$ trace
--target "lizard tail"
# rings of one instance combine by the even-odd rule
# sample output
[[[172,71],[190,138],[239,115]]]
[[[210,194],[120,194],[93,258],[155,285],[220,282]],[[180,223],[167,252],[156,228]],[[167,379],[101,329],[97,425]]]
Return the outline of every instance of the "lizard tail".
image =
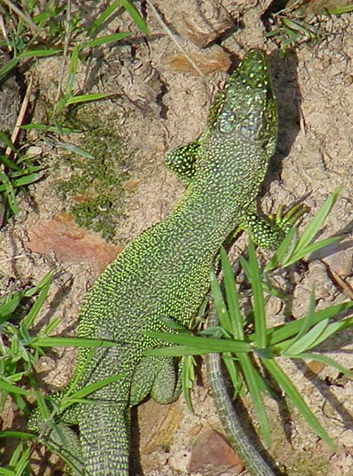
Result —
[[[269,465],[252,442],[248,432],[244,429],[242,420],[234,408],[233,403],[227,391],[227,386],[222,374],[221,359],[220,355],[218,354],[207,354],[205,357],[209,384],[219,418],[225,431],[227,437],[233,448],[242,460],[246,468],[252,476],[276,476],[276,473],[271,469]],[[208,315],[207,328],[218,325],[218,318],[216,310],[213,308]]]
[[[83,459],[86,463],[86,472],[87,476],[128,476],[129,470],[130,418],[128,414],[129,410],[122,408],[114,403],[104,403],[100,402],[96,404],[85,404],[81,410],[79,427],[81,436],[81,442]]]

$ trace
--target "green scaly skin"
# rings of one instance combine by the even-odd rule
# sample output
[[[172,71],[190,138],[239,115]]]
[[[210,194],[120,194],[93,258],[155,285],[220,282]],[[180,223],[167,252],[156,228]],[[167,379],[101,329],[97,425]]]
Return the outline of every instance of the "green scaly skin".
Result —
[[[130,410],[149,394],[160,403],[170,403],[181,393],[177,359],[146,357],[144,351],[161,346],[161,341],[145,336],[145,331],[171,332],[162,319],[167,318],[187,327],[210,287],[210,272],[222,244],[234,229],[241,227],[253,235],[259,244],[271,247],[283,234],[280,228],[275,229],[256,217],[256,199],[275,148],[277,132],[277,113],[265,54],[259,50],[252,50],[244,59],[218,96],[211,110],[205,132],[194,142],[167,154],[167,164],[188,186],[184,195],[168,218],[146,230],[133,241],[102,274],[88,294],[81,310],[78,337],[111,340],[119,345],[115,347],[99,348],[90,360],[90,349],[80,348],[73,382],[53,398],[58,401],[66,394],[116,374],[124,375],[121,379],[98,390],[88,397],[97,404],[79,403],[59,414],[58,432],[46,429],[44,439],[46,445],[76,464],[72,474],[83,474],[91,476],[127,476],[129,465],[129,444]],[[29,426],[37,432],[45,428],[38,411],[34,411]],[[80,436],[80,445],[69,425],[78,424]],[[71,458],[63,448],[63,436],[68,442]],[[253,474],[272,474],[253,471]]]

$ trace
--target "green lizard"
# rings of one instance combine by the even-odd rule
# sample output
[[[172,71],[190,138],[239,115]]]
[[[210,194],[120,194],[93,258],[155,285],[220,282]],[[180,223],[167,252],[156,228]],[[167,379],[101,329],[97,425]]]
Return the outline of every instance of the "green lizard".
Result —
[[[188,326],[210,287],[210,271],[217,257],[221,245],[232,232],[239,227],[248,231],[260,245],[271,247],[283,237],[281,226],[271,226],[256,216],[256,198],[265,176],[270,159],[275,150],[277,133],[277,112],[265,54],[259,50],[252,50],[246,56],[218,95],[210,112],[206,129],[196,141],[168,153],[166,159],[167,165],[188,185],[185,193],[168,218],[142,232],[105,270],[88,294],[81,311],[78,332],[78,337],[109,340],[115,342],[117,346],[97,349],[93,356],[88,348],[80,348],[75,373],[69,385],[53,397],[54,402],[60,402],[63,396],[113,375],[120,374],[122,378],[95,391],[89,397],[96,404],[78,403],[56,415],[58,432],[52,428],[46,429],[38,411],[34,411],[28,426],[37,432],[42,431],[45,444],[59,453],[74,466],[74,473],[92,476],[127,476],[129,469],[129,437],[131,408],[149,395],[162,404],[175,401],[180,392],[178,361],[172,358],[144,356],[145,351],[162,345],[160,341],[146,335],[146,331],[172,332],[162,319],[168,318],[184,326]],[[273,475],[259,455],[253,475]],[[78,425],[80,437],[78,441],[71,424]],[[67,444],[68,450],[63,447],[63,439]]]

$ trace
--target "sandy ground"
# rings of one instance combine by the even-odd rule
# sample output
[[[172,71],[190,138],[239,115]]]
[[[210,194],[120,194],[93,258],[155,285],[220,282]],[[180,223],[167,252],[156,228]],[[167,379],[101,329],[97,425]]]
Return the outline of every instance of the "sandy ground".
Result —
[[[352,173],[353,78],[351,64],[353,53],[353,15],[326,18],[320,27],[324,33],[318,41],[301,43],[283,57],[278,52],[278,44],[264,36],[266,32],[262,16],[271,2],[224,1],[220,4],[207,0],[200,5],[194,0],[175,2],[168,0],[154,2],[163,18],[186,51],[200,61],[200,67],[208,73],[202,77],[189,67],[150,9],[146,7],[147,21],[152,34],[149,38],[143,38],[125,12],[108,25],[106,34],[119,30],[133,32],[131,39],[102,50],[94,59],[89,70],[82,68],[78,82],[88,92],[103,91],[112,95],[112,99],[95,108],[99,121],[116,130],[126,141],[132,151],[123,215],[116,230],[115,241],[120,249],[148,226],[166,217],[183,191],[183,187],[166,168],[163,161],[166,150],[194,139],[203,129],[208,109],[215,92],[226,80],[228,66],[237,62],[249,48],[258,47],[266,50],[270,56],[273,80],[278,100],[280,124],[278,147],[265,184],[261,207],[266,214],[281,205],[303,200],[311,209],[304,224],[338,185],[343,185],[341,196],[324,229],[323,236],[343,235],[339,243],[311,257],[288,278],[293,296],[291,315],[300,318],[307,308],[311,288],[315,282],[317,302],[319,308],[348,299],[333,278],[334,272],[348,282],[352,282]],[[37,331],[54,315],[62,318],[58,331],[69,335],[74,333],[80,304],[98,272],[91,259],[57,259],[57,248],[33,252],[28,245],[29,236],[43,225],[67,212],[69,204],[59,198],[54,184],[68,173],[68,169],[60,165],[60,151],[41,143],[44,159],[49,164],[48,177],[30,188],[20,200],[21,214],[1,231],[1,290],[37,281],[55,266],[59,273],[53,284],[47,306],[36,324]],[[353,443],[353,384],[337,372],[323,366],[311,368],[284,362],[287,371],[338,446],[338,454],[331,453],[290,408],[268,401],[268,407],[274,431],[274,442],[269,451],[273,458],[286,466],[288,475],[322,475],[341,476],[351,474]],[[199,386],[193,392],[195,415],[190,414],[180,400],[168,410],[157,410],[163,423],[169,417],[165,440],[160,440],[150,432],[157,414],[152,402],[139,407],[141,462],[145,476],[185,474],[194,441],[210,428],[221,430],[210,398],[205,387]],[[47,389],[58,389],[67,381],[72,370],[72,353],[59,351],[40,362],[37,371]],[[52,101],[55,95],[55,83],[61,64],[56,57],[38,62],[34,71],[38,92],[43,101]],[[351,368],[352,330],[327,342],[326,348],[341,364]],[[281,310],[274,299],[268,305],[271,323],[281,322]],[[72,228],[58,232],[72,236]],[[10,411],[5,419],[8,425],[12,416]],[[40,100],[37,113],[40,117]],[[106,247],[100,242],[97,247]]]

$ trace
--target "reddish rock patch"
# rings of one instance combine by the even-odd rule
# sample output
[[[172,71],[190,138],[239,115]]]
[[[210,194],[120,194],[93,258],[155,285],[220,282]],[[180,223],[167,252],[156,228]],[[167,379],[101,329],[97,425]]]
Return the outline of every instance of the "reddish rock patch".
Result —
[[[234,475],[239,474],[244,468],[243,464],[234,452],[230,445],[226,442],[222,436],[215,431],[211,430],[201,434],[196,440],[193,447],[187,470],[192,473],[197,472],[206,475],[219,476],[231,468],[234,468]]]
[[[39,221],[28,232],[28,241],[24,244],[32,251],[42,254],[55,253],[56,259],[61,262],[70,264],[89,263],[97,275],[101,273],[105,268],[124,248],[120,245],[109,245],[98,235],[90,233],[74,224],[73,219],[67,214],[63,213],[58,215],[49,221]]]

